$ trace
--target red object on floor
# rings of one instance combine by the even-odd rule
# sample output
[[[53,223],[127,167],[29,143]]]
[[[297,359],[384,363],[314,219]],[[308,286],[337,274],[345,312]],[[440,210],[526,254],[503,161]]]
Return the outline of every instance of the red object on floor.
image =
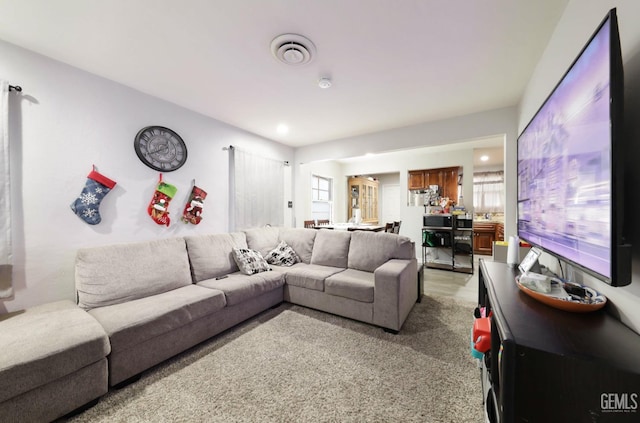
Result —
[[[475,319],[472,333],[474,345],[474,349],[481,353],[485,353],[489,350],[491,345],[490,332],[491,331],[490,318],[488,317],[484,317]]]

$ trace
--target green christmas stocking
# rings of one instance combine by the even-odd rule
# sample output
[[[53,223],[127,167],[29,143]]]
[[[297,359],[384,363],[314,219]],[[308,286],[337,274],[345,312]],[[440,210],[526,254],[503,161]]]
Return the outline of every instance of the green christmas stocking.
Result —
[[[159,182],[153,197],[148,207],[148,213],[155,222],[160,225],[166,225],[167,227],[170,225],[170,221],[168,208],[171,200],[175,195],[177,191],[176,187],[162,181],[162,174],[160,174]]]

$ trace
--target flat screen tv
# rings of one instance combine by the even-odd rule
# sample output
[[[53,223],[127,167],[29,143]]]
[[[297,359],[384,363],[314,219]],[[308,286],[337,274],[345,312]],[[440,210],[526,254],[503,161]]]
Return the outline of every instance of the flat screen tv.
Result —
[[[616,12],[612,8],[567,71],[518,138],[517,153],[518,194],[517,198],[518,234],[520,238],[614,286],[628,285],[631,280],[631,249],[625,238],[623,188],[624,177],[623,90],[623,71]]]

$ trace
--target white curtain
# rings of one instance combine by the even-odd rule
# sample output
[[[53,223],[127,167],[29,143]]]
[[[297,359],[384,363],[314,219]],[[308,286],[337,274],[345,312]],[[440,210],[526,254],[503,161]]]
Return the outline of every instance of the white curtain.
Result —
[[[500,213],[504,212],[504,171],[496,171],[494,172],[484,172],[474,173],[473,180],[474,195],[473,204],[475,213]]]
[[[229,151],[230,175],[230,230],[232,231],[268,225],[275,226],[284,226],[284,162],[259,156],[230,146]]]
[[[9,140],[8,123],[8,108],[9,86],[8,82],[0,80],[0,298],[8,298],[13,295],[12,280],[12,250],[11,227],[11,207],[10,200],[11,198]]]

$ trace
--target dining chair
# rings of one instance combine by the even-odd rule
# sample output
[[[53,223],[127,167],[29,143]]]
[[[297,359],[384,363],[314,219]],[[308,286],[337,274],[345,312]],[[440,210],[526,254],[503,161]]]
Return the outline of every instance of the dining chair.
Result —
[[[387,222],[385,225],[384,232],[387,232],[392,233],[393,231],[394,224],[391,222]]]
[[[396,234],[399,234],[400,228],[402,222],[400,221],[394,221],[393,223],[393,227],[392,232]]]

